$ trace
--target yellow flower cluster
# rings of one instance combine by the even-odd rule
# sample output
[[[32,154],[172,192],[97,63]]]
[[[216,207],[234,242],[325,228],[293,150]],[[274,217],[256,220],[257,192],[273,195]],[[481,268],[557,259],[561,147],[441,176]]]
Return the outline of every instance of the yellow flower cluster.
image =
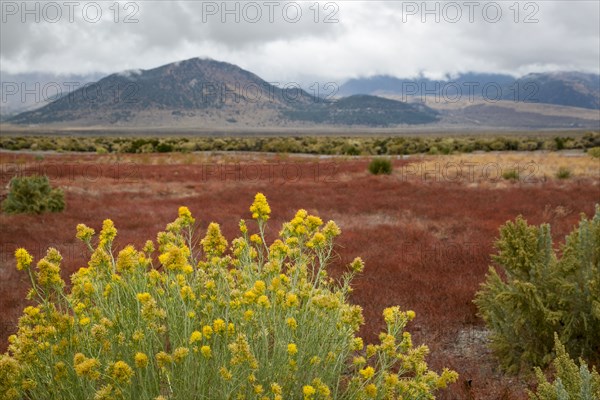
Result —
[[[103,221],[102,229],[99,236],[99,248],[105,248],[111,245],[113,241],[117,234],[117,231],[112,220],[107,219]]]
[[[96,391],[94,395],[94,400],[112,400],[116,398],[122,398],[122,391],[116,388],[111,384],[106,384]]]
[[[227,241],[221,233],[219,225],[215,223],[210,223],[207,230],[207,233],[204,239],[200,240],[207,258],[209,260],[213,257],[219,257],[226,251],[227,247]]]
[[[119,252],[118,257],[116,263],[116,270],[121,273],[132,272],[136,266],[139,260],[139,255],[135,250],[133,246],[129,245]]]
[[[315,394],[316,394],[316,390],[313,386],[309,385],[305,385],[304,387],[303,385],[303,392],[304,398],[305,400],[309,400],[313,399]]]
[[[375,371],[373,367],[370,366],[360,370],[359,372],[363,379],[367,380],[373,377],[375,373]]]
[[[202,333],[198,331],[194,331],[191,335],[189,341],[190,344],[193,344],[202,340]]]
[[[206,358],[211,358],[212,354],[212,352],[210,346],[206,345],[205,345],[200,348],[200,350],[201,354]]]
[[[166,245],[166,251],[160,254],[158,258],[160,262],[167,270],[176,271],[186,272],[190,273],[193,271],[188,269],[189,266],[188,259],[190,255],[190,251],[188,247],[184,245],[180,246],[177,246],[173,244]]]
[[[354,273],[359,273],[363,272],[364,268],[364,263],[360,257],[358,257],[353,260],[353,262],[349,265],[349,269]]]
[[[47,252],[46,256],[38,262],[37,267],[36,279],[38,284],[44,288],[61,288],[64,286],[64,282],[60,276],[60,264],[62,260],[62,257],[57,249],[51,248]]]
[[[261,193],[256,193],[254,201],[250,208],[250,212],[252,213],[252,218],[261,221],[268,221],[271,211],[270,207],[265,196]]]
[[[331,400],[331,391],[329,387],[319,378],[314,378],[310,385],[304,385],[302,389],[304,400],[316,399]]]
[[[230,362],[232,366],[247,364],[249,368],[253,370],[258,368],[258,362],[251,350],[250,346],[247,339],[245,335],[239,334],[233,343],[229,344],[228,347],[232,355],[231,361]]]
[[[94,229],[90,228],[83,224],[78,224],[76,228],[76,237],[86,243],[89,243],[95,232]]]
[[[147,367],[149,362],[148,356],[144,353],[140,352],[137,352],[134,358],[136,367],[142,369]]]
[[[173,355],[173,359],[175,363],[181,363],[189,354],[189,349],[186,347],[179,347],[174,350]]]
[[[94,230],[82,224],[77,226],[77,237],[85,242],[91,253],[89,264],[72,275],[69,293],[60,277],[61,255],[53,248],[39,261],[31,298],[40,302],[24,309],[18,332],[9,339],[9,355],[0,356],[0,398],[46,398],[45,388],[52,387],[56,398],[93,398],[98,400],[120,398],[220,398],[224,392],[232,399],[282,400],[286,398],[331,399],[333,392],[344,398],[430,398],[433,390],[457,379],[452,371],[445,371],[439,376],[426,368],[426,347],[413,348],[411,336],[402,330],[415,316],[413,311],[403,312],[396,306],[382,312],[388,329],[380,335],[380,344],[366,344],[355,335],[363,322],[362,309],[347,302],[352,277],[365,269],[361,258],[354,259],[339,285],[326,275],[328,264],[334,249],[333,239],[341,233],[333,221],[326,222],[300,209],[291,221],[283,224],[279,237],[269,245],[265,228],[272,212],[265,196],[258,193],[250,209],[258,232],[252,232],[243,220],[239,225],[242,235],[232,241],[230,248],[217,223],[209,224],[204,238],[200,242],[194,232],[195,220],[187,207],[180,207],[176,220],[157,236],[157,255],[152,241],[147,241],[141,251],[129,245],[116,252],[112,247],[117,232],[111,220],[104,220],[96,249],[91,246]],[[17,269],[33,274],[30,269],[33,258],[22,248],[15,252]]]
[[[20,398],[18,387],[21,379],[21,367],[16,359],[7,355],[0,354],[0,393],[3,397],[1,398],[8,400],[15,400]]]
[[[20,248],[15,251],[16,265],[17,270],[20,270],[29,269],[30,266],[33,260],[33,258],[24,248]]]
[[[111,377],[118,383],[122,384],[130,382],[131,378],[134,373],[132,369],[126,362],[122,361],[118,361],[109,366],[108,372]]]
[[[167,353],[163,351],[161,351],[155,355],[156,360],[159,367],[163,368],[172,363],[172,357]]]
[[[292,343],[291,343],[287,345],[287,351],[290,356],[293,356],[297,354],[298,352],[298,350],[296,344]]]
[[[178,219],[180,222],[182,227],[190,227],[194,225],[195,221],[190,211],[187,207],[183,206],[180,206],[178,210]]]
[[[94,358],[87,358],[83,353],[78,353],[74,355],[73,362],[75,371],[78,376],[85,377],[92,380],[97,380],[100,376],[100,363],[98,359]]]

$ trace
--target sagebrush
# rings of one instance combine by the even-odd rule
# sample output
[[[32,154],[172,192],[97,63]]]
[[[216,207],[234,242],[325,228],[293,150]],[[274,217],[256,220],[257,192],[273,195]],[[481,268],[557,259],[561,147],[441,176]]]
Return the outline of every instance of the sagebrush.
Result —
[[[425,358],[429,350],[424,346],[414,347],[405,326],[416,314],[392,306],[382,312],[388,329],[380,334],[380,343],[365,345],[356,333],[363,321],[361,307],[347,303],[352,279],[364,269],[361,259],[355,259],[338,281],[328,277],[327,265],[334,252],[334,240],[341,232],[333,221],[327,223],[301,209],[282,229],[270,247],[265,240],[266,224],[271,211],[264,195],[258,194],[250,209],[257,228],[254,234],[243,220],[239,224],[241,236],[228,243],[216,223],[210,223],[202,241],[194,235],[195,220],[186,207],[179,208],[179,217],[157,236],[157,244],[149,240],[140,251],[129,245],[115,254],[112,247],[117,232],[111,220],[105,220],[97,241],[93,229],[79,224],[76,236],[85,242],[92,254],[88,266],[73,274],[69,291],[60,276],[61,255],[52,248],[33,270],[31,256],[23,249],[16,250],[17,268],[28,272],[33,286],[28,297],[38,304],[25,308],[17,334],[9,337],[9,351],[0,358],[0,398],[48,399],[384,399],[391,398],[432,399],[436,390],[457,379],[457,374],[446,369],[439,375],[428,369]]]
[[[46,212],[59,212],[64,210],[65,204],[63,191],[59,188],[52,188],[47,176],[43,176],[33,175],[34,176],[13,177],[9,183],[9,192],[7,197],[2,203],[2,210],[7,213],[13,214],[22,213],[34,213],[38,214]]]
[[[581,357],[591,362],[599,362],[600,354],[600,206],[596,206],[595,216],[590,220],[582,215],[579,225],[566,238],[559,255],[554,250],[549,225],[531,226],[520,216],[515,222],[507,222],[500,230],[500,237],[496,244],[498,252],[493,258],[499,268],[490,267],[486,281],[476,296],[475,302],[482,317],[491,331],[491,344],[504,367],[513,372],[533,366],[545,366],[551,361],[555,332],[570,354],[575,357]]]
[[[391,160],[384,158],[375,158],[369,163],[368,169],[371,174],[378,175],[382,174],[389,175],[392,173],[392,164]]]
[[[2,211],[8,214],[19,214],[23,213],[32,214],[40,214],[46,212],[59,212],[64,210],[65,206],[65,196],[61,188],[52,188],[50,181],[47,176],[31,175],[33,176],[16,177],[12,178],[8,185],[9,190],[8,195],[2,203]]]
[[[538,385],[536,392],[529,392],[529,396],[530,400],[596,400],[600,399],[600,376],[594,367],[590,368],[583,360],[579,359],[579,366],[570,358],[560,340],[555,335],[555,350],[556,356],[552,363],[554,375],[554,379],[549,381],[539,367],[535,369]]]

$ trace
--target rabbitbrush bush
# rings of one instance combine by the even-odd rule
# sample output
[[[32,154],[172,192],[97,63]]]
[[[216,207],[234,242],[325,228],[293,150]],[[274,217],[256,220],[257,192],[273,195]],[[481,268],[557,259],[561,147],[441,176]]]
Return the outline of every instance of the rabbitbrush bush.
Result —
[[[553,382],[548,381],[540,368],[536,367],[535,372],[539,385],[536,392],[529,392],[529,396],[530,400],[595,400],[600,399],[600,376],[594,367],[590,372],[589,366],[580,358],[579,367],[570,357],[555,333],[555,348],[556,358],[553,360],[552,365],[556,376]]]
[[[600,206],[596,205],[595,215],[591,221],[582,216],[578,226],[567,236],[559,257],[553,249],[549,225],[531,226],[520,217],[514,222],[509,222],[500,229],[500,239],[495,243],[499,253],[493,257],[506,279],[494,268],[490,267],[487,279],[475,299],[480,314],[491,331],[491,344],[503,366],[513,373],[523,368],[527,369],[531,366],[545,366],[551,361],[555,333],[571,355],[595,362],[600,360]]]
[[[244,220],[240,221],[241,236],[228,245],[217,224],[211,223],[204,238],[198,243],[193,230],[195,221],[186,207],[180,207],[178,218],[157,236],[158,263],[155,256],[155,246],[151,240],[140,251],[129,245],[115,254],[112,246],[117,232],[110,219],[105,221],[98,238],[94,240],[94,230],[83,225],[77,226],[77,235],[92,252],[88,266],[73,274],[70,292],[60,276],[61,255],[53,248],[32,268],[32,257],[23,249],[16,250],[17,268],[29,274],[33,286],[28,296],[38,304],[25,308],[17,334],[9,338],[9,351],[0,358],[0,398],[51,399],[432,399],[436,390],[457,379],[456,373],[446,369],[439,375],[429,370],[424,360],[428,350],[426,346],[413,347],[411,335],[403,329],[415,315],[413,311],[401,312],[398,307],[387,308],[382,312],[388,329],[380,335],[380,344],[365,346],[356,333],[363,320],[361,307],[347,303],[352,278],[363,269],[362,261],[356,258],[338,283],[329,278],[325,268],[333,253],[333,239],[341,233],[334,222],[324,222],[300,209],[290,222],[284,224],[278,238],[269,247],[265,241],[265,231],[270,209],[263,194],[258,194],[250,210],[258,228],[252,235]]]
[[[12,178],[9,184],[9,192],[8,196],[2,203],[2,210],[7,213],[13,214],[20,213],[35,213],[39,214],[45,212],[59,212],[63,210],[65,206],[63,190],[56,188],[52,188],[47,176],[28,176]]]

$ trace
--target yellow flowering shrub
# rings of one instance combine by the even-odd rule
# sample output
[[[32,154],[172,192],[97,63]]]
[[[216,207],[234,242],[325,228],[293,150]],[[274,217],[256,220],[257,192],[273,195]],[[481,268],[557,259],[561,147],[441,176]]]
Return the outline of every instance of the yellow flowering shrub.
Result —
[[[281,229],[278,239],[269,245],[264,236],[271,210],[264,195],[258,194],[250,211],[258,229],[253,233],[244,220],[240,222],[240,236],[228,244],[217,223],[211,223],[204,238],[199,240],[195,233],[196,221],[186,207],[180,207],[178,218],[157,236],[156,243],[148,241],[141,251],[129,245],[117,252],[112,246],[118,230],[107,219],[96,239],[94,230],[79,224],[76,235],[90,248],[89,264],[72,275],[70,287],[60,279],[61,256],[54,248],[32,268],[33,259],[25,249],[16,250],[17,268],[29,274],[33,286],[28,297],[38,305],[25,308],[17,334],[10,337],[8,352],[0,357],[0,398],[5,399],[254,399],[432,399],[436,390],[457,379],[456,373],[445,369],[440,375],[429,370],[424,360],[429,350],[424,346],[414,347],[405,326],[415,315],[393,306],[382,312],[388,329],[380,334],[380,344],[365,344],[356,334],[363,320],[361,307],[349,304],[350,282],[365,266],[357,257],[338,283],[327,275],[327,266],[334,250],[334,239],[342,232],[333,221],[326,222],[301,210]]]

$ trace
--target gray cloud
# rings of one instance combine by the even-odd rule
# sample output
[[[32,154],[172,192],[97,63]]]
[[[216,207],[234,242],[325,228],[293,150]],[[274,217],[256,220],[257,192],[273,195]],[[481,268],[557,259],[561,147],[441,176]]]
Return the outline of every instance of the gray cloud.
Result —
[[[470,71],[521,74],[535,70],[574,69],[598,72],[600,68],[600,3],[593,1],[552,1],[520,2],[515,9],[514,2],[480,2],[469,21],[469,7],[466,2],[427,2],[427,10],[438,10],[439,23],[433,14],[423,14],[422,2],[380,1],[356,1],[318,2],[279,2],[275,1],[205,2],[196,1],[164,2],[154,1],[120,2],[116,15],[113,2],[81,2],[75,7],[73,22],[69,21],[66,7],[62,6],[62,16],[55,24],[47,20],[55,17],[47,2],[28,2],[30,9],[38,3],[40,22],[35,22],[32,14],[22,15],[22,3],[2,0],[0,71],[7,73],[45,72],[60,73],[114,72],[127,69],[150,68],[174,61],[194,57],[208,57],[235,63],[273,81],[324,79],[341,81],[351,77],[381,74],[412,76],[423,73],[433,76]],[[98,7],[103,15],[99,21],[92,23]],[[498,7],[502,13],[498,21],[492,21]],[[327,16],[339,22],[324,23]],[[527,16],[538,22],[524,23]],[[126,16],[138,22],[125,23]]]

